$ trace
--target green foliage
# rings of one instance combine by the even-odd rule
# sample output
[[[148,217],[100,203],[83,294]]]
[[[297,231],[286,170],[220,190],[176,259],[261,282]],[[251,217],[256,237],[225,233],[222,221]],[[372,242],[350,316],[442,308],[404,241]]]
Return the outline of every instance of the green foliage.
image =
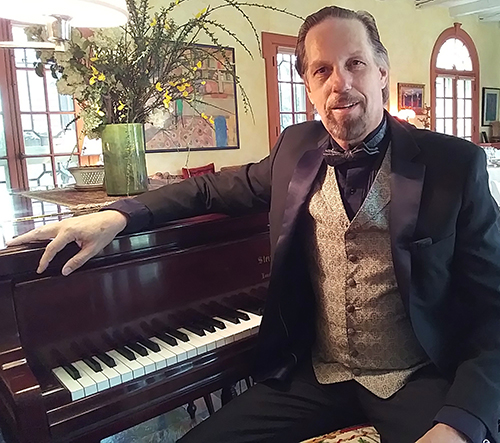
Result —
[[[204,80],[199,71],[211,57],[216,59],[232,77],[240,90],[246,111],[251,110],[248,98],[235,71],[234,66],[216,35],[217,30],[227,34],[251,56],[251,51],[236,33],[212,17],[214,11],[229,7],[238,11],[250,25],[260,49],[259,36],[244,7],[268,9],[301,18],[283,9],[264,5],[233,0],[221,0],[219,5],[205,8],[183,23],[176,22],[171,15],[172,11],[190,0],[175,0],[152,15],[149,0],[126,0],[130,16],[128,22],[123,28],[97,29],[87,36],[74,28],[66,52],[39,51],[40,64],[35,67],[39,70],[47,63],[53,76],[58,78],[57,85],[59,93],[73,95],[81,108],[80,115],[83,119],[85,134],[97,137],[106,123],[145,123],[156,109],[170,109],[177,99],[186,102],[196,109],[196,104],[203,101]],[[25,30],[31,39],[41,41],[46,40],[42,27],[30,27]],[[199,45],[200,36],[211,42],[211,47]],[[202,114],[209,121],[210,117]]]

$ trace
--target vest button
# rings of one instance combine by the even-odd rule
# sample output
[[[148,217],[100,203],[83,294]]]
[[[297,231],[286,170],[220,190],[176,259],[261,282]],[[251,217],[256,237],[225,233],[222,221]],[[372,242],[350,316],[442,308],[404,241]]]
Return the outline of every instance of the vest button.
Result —
[[[361,374],[361,370],[358,368],[356,368],[352,370],[353,375],[356,376],[360,376]]]
[[[349,240],[354,240],[356,238],[356,234],[352,232],[347,232],[345,236],[346,239]]]
[[[349,254],[348,256],[348,260],[354,263],[358,261],[358,257],[354,254]]]
[[[358,356],[359,354],[359,352],[358,351],[353,349],[353,350],[350,351],[350,356],[354,358]]]
[[[357,283],[356,282],[353,278],[349,278],[347,281],[347,285],[352,288],[356,287]]]
[[[355,335],[356,332],[354,328],[349,328],[347,329],[347,333],[350,337],[351,336]]]
[[[355,311],[355,306],[351,304],[352,305],[348,305],[346,308],[347,312],[352,313]]]

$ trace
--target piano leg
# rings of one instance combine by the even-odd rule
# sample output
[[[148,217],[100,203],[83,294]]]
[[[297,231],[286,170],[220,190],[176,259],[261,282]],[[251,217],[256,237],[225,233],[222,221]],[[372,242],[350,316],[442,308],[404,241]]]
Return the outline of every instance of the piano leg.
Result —
[[[192,401],[190,402],[189,402],[186,409],[191,419],[194,421],[197,408],[193,401]]]
[[[211,415],[215,412],[213,402],[211,396],[211,394],[208,394],[203,397],[205,401],[205,403],[210,415]]]
[[[232,385],[223,387],[221,395],[221,400],[222,406],[226,405],[228,403],[237,396],[235,385],[234,384]]]

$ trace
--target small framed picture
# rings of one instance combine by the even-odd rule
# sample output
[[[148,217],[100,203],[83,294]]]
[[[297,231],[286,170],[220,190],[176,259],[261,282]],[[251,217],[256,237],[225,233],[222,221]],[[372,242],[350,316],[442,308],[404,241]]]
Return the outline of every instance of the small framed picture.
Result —
[[[491,126],[491,123],[499,120],[500,112],[500,88],[494,88],[482,87],[482,126]]]
[[[425,84],[398,83],[398,110],[407,109],[412,109],[418,115],[424,115],[424,98]]]

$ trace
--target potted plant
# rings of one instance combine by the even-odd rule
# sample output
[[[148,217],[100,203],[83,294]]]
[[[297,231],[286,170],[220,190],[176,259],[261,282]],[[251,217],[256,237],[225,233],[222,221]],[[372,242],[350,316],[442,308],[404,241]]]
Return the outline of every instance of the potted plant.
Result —
[[[105,184],[109,195],[131,195],[146,191],[147,181],[144,147],[144,125],[155,111],[161,108],[171,110],[175,102],[183,102],[194,108],[203,100],[200,93],[205,81],[198,71],[207,58],[216,57],[239,87],[246,112],[250,109],[249,100],[222,45],[216,35],[217,30],[227,34],[251,55],[248,48],[235,32],[213,18],[213,12],[225,8],[233,8],[242,14],[252,28],[256,39],[260,44],[257,31],[243,8],[248,6],[268,9],[299,17],[280,8],[232,0],[223,0],[215,6],[205,8],[184,22],[179,23],[171,16],[174,11],[189,0],[175,0],[152,14],[148,0],[126,0],[130,18],[125,27],[81,32],[75,29],[65,52],[38,51],[41,69],[48,63],[54,76],[58,78],[57,85],[59,93],[73,95],[80,108],[79,117],[83,119],[84,132],[88,137],[102,137],[105,169]],[[41,27],[29,27],[26,32],[32,39],[45,40]],[[199,44],[201,37],[215,48],[215,52]],[[212,116],[200,113],[207,124],[213,124]]]

